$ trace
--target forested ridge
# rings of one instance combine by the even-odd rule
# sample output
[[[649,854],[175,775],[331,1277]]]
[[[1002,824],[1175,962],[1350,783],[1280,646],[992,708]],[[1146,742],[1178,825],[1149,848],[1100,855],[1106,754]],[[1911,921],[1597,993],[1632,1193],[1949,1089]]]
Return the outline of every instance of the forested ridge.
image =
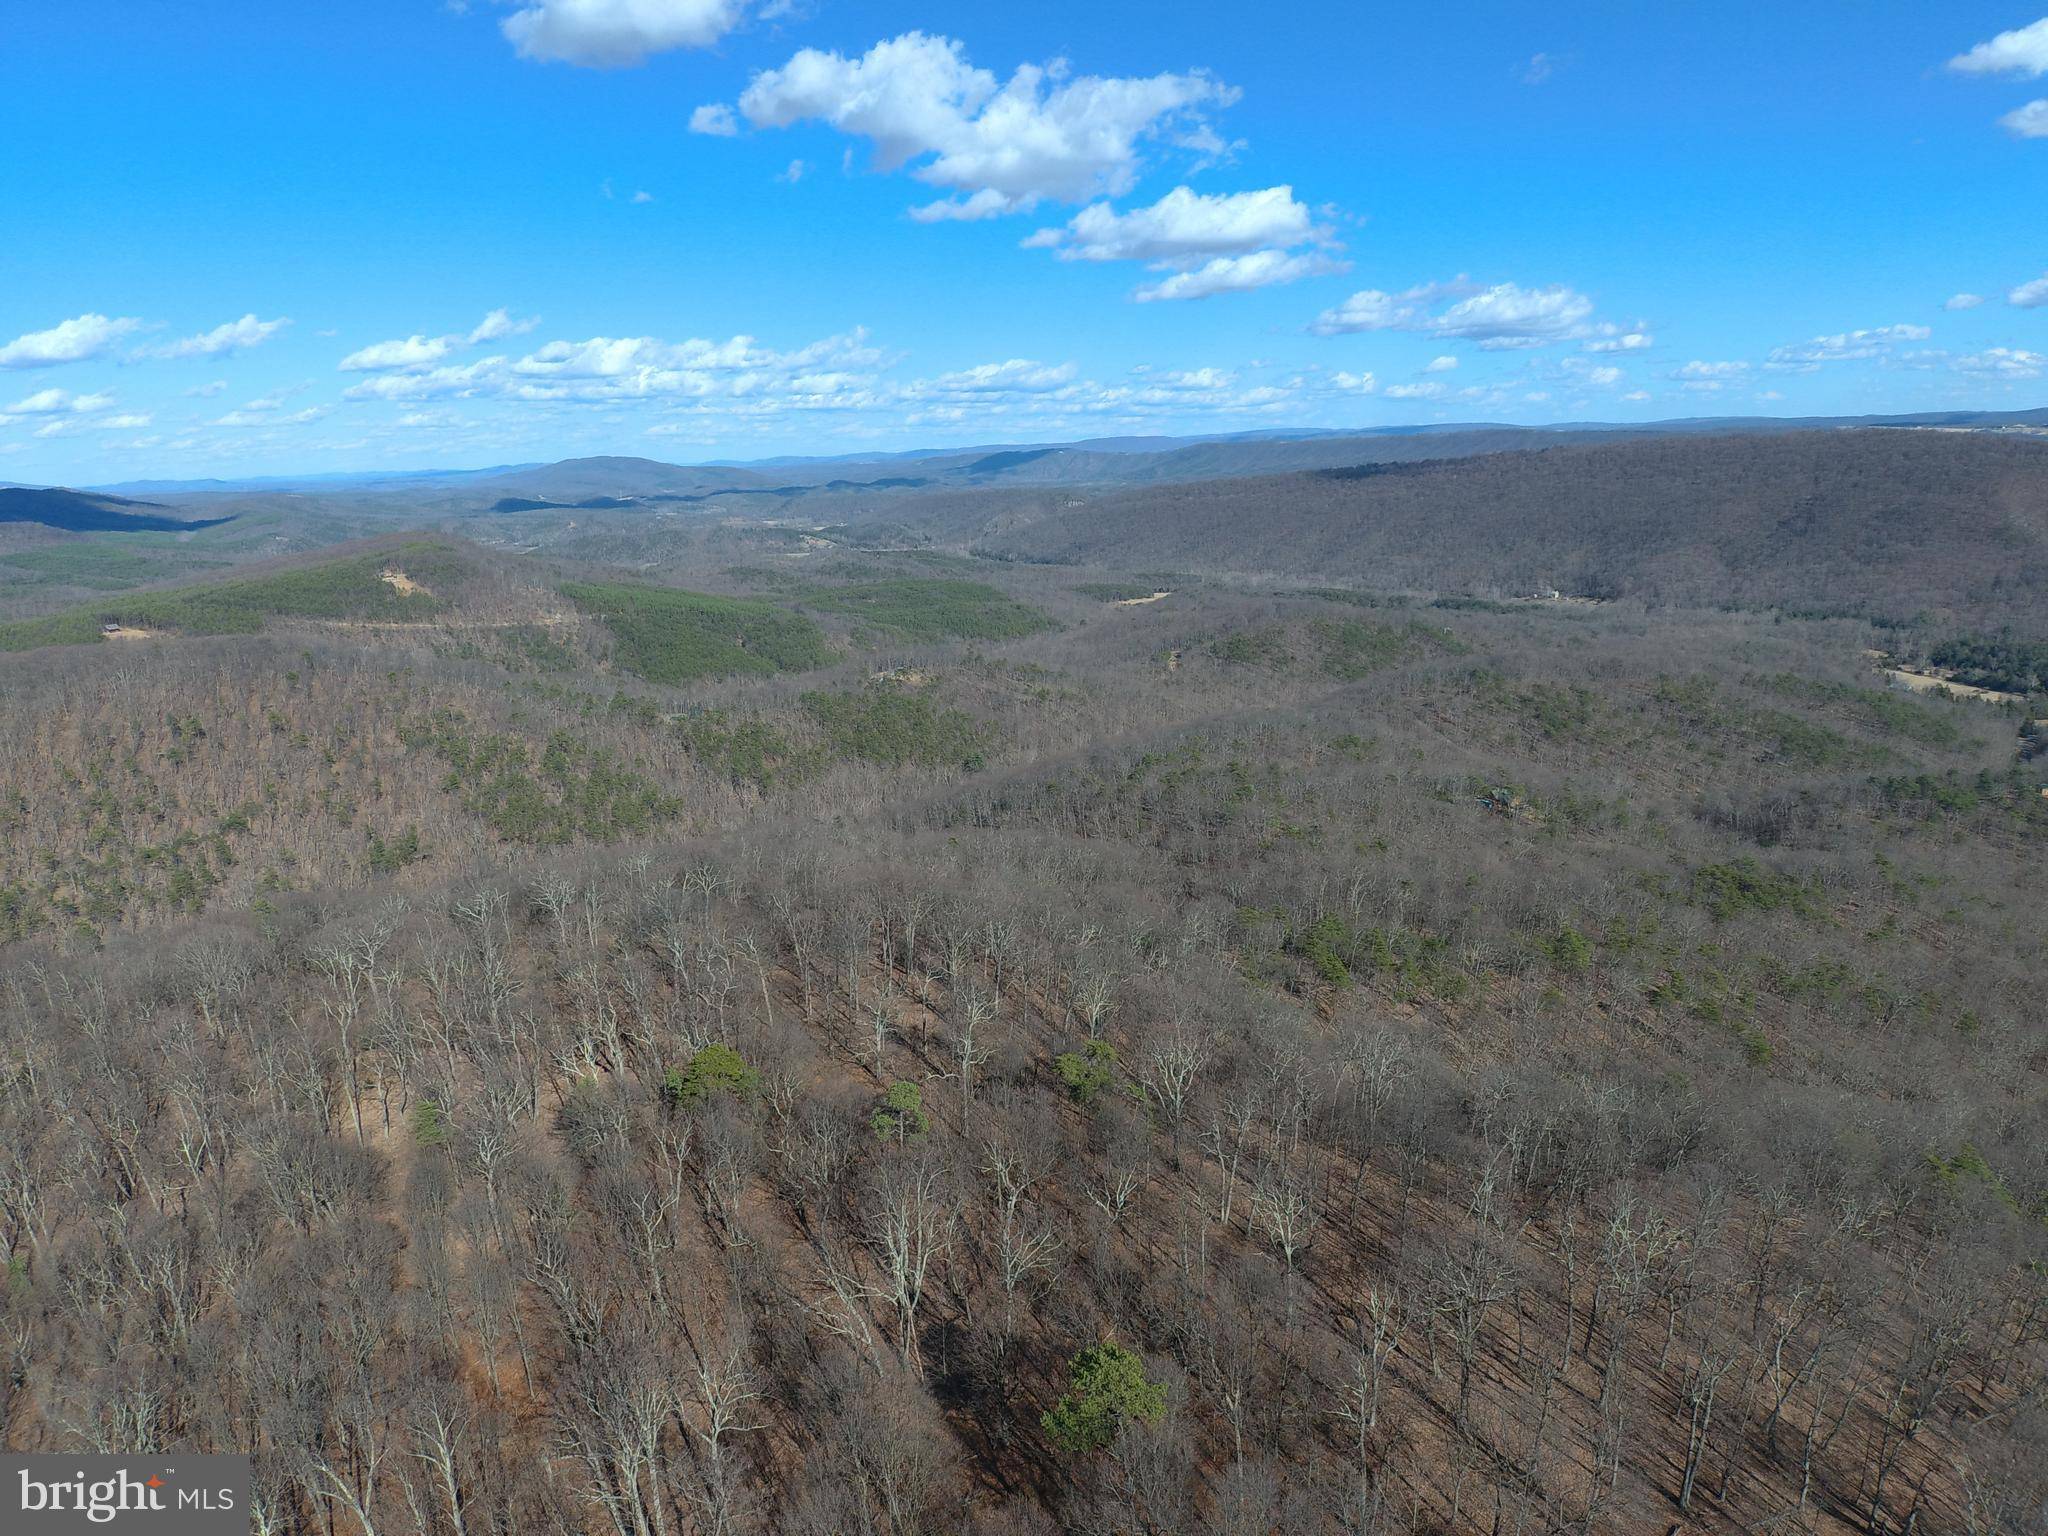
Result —
[[[1382,474],[1206,484],[1086,502],[900,500],[848,525],[672,525],[579,509],[515,554],[441,529],[24,612],[0,697],[0,1431],[8,1450],[249,1451],[258,1531],[286,1533],[1489,1532],[2033,1532],[2048,1496],[2048,1147],[2041,1003],[2048,967],[2048,713],[2037,628],[1973,541],[2001,539],[2009,585],[2039,558],[2038,444],[1857,432],[1748,440],[1740,475],[1717,440],[1575,447]],[[1903,691],[1884,668],[1940,669],[2005,701]],[[80,544],[61,569],[128,582],[133,556]],[[1928,552],[1910,604],[1902,551],[1942,528],[1974,553]],[[1526,577],[1599,602],[1514,602]]]
[[[2022,625],[2042,637],[2040,593],[2048,587],[2048,443],[2032,437],[1908,430],[1855,430],[1758,437],[1674,437],[1347,469],[1106,493],[1077,508],[1041,504],[995,528],[976,528],[972,502],[938,525],[1002,558],[1312,575],[1370,586],[1515,596],[1543,589],[1680,606],[1731,605],[1851,614],[1901,622],[1922,614]]]

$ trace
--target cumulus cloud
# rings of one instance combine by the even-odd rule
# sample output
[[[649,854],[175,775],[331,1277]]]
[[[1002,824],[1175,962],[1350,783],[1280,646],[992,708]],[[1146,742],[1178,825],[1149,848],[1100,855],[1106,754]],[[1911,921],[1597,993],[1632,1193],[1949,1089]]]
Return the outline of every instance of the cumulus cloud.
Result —
[[[1622,353],[1648,349],[1654,345],[1654,337],[1639,328],[1624,328],[1602,325],[1600,334],[1584,342],[1583,350],[1593,353]]]
[[[961,42],[914,31],[876,45],[858,59],[815,49],[803,49],[781,67],[757,74],[738,101],[739,113],[756,128],[781,128],[816,120],[870,143],[878,170],[908,169],[915,178],[955,195],[920,212],[928,219],[987,216],[1030,209],[1043,200],[1075,202],[1128,193],[1142,164],[1141,145],[1152,140],[1204,145],[1205,111],[1235,102],[1238,93],[1201,71],[1136,78],[1071,77],[1065,61],[1019,67],[1007,81],[970,64]]]
[[[2031,139],[2048,138],[2048,98],[2041,98],[2028,103],[1999,119],[1999,124],[2017,137]]]
[[[688,123],[688,131],[694,134],[719,137],[733,137],[739,131],[732,107],[722,103],[699,105],[693,112]]]
[[[106,414],[115,401],[109,393],[74,394],[60,389],[44,389],[0,410],[0,427],[35,421],[34,436],[42,440],[95,432],[147,426],[152,418],[146,413]]]
[[[89,312],[42,331],[27,333],[0,347],[0,368],[34,368],[89,360],[105,354],[116,342],[141,327],[142,322],[132,318],[114,318]]]
[[[1054,249],[1062,260],[1109,261],[1113,260],[1174,261],[1247,253],[1266,247],[1293,247],[1320,235],[1309,208],[1294,197],[1291,186],[1282,185],[1261,190],[1227,194],[1200,194],[1180,185],[1150,206],[1120,213],[1101,201],[1082,209],[1066,226],[1040,230],[1025,242],[1027,246]]]
[[[2048,355],[2028,350],[1993,347],[1979,353],[1957,357],[1951,361],[1957,371],[1981,377],[2019,380],[2039,377],[2048,367]]]
[[[891,429],[960,426],[1031,436],[1086,435],[1125,427],[1164,430],[1179,420],[1265,422],[1325,400],[1352,399],[1375,388],[1370,376],[1250,378],[1218,366],[1136,371],[1124,380],[1097,381],[1059,358],[1011,357],[906,379],[895,376],[902,359],[857,330],[784,349],[747,336],[676,341],[650,336],[550,340],[525,353],[449,361],[427,370],[365,372],[343,395],[351,403],[394,406],[391,415],[438,425],[448,404],[461,401],[536,412],[599,411],[611,423],[626,406],[653,413],[638,429],[662,437],[716,444],[741,431],[759,439],[787,422],[838,417],[847,433],[866,435],[885,422]],[[284,418],[258,419],[246,406],[235,424],[277,426]]]
[[[1411,300],[1378,290],[1363,290],[1353,294],[1341,304],[1323,312],[1312,328],[1318,334],[1329,335],[1413,328],[1422,315]]]
[[[1435,334],[1472,339],[1483,347],[1510,348],[1538,346],[1582,336],[1594,305],[1586,296],[1559,284],[1539,289],[1527,289],[1503,282],[1455,303],[1435,319],[1430,328]]]
[[[237,320],[229,321],[204,332],[175,341],[144,349],[142,355],[165,359],[206,358],[233,354],[258,346],[290,324],[289,319],[261,320],[252,312]]]
[[[25,418],[43,418],[86,415],[103,410],[112,404],[112,396],[104,393],[79,395],[57,388],[48,388],[33,393],[12,404],[0,409],[0,425],[11,424]]]
[[[1074,380],[1077,371],[1071,363],[1052,365],[1029,359],[1012,359],[1001,363],[986,364],[941,375],[932,382],[932,387],[940,393],[973,394],[1021,392],[1038,393],[1063,388]]]
[[[1609,388],[1619,384],[1625,379],[1624,370],[1618,366],[1598,362],[1586,356],[1567,356],[1557,366],[1557,373],[1563,379],[1575,385]]]
[[[1178,272],[1155,283],[1138,288],[1133,297],[1139,302],[1193,300],[1226,293],[1250,291],[1345,269],[1345,265],[1319,253],[1290,253],[1279,250],[1262,250],[1239,256],[1218,257],[1189,270]]]
[[[2026,77],[2039,77],[2048,73],[2048,16],[2024,27],[2004,32],[1951,59],[1948,66],[1951,70],[1971,74],[2014,74]]]
[[[430,367],[449,355],[456,344],[456,338],[448,336],[430,338],[417,333],[407,338],[371,344],[345,356],[337,366],[343,371],[421,370]]]
[[[1808,342],[1774,347],[1767,356],[1766,366],[1776,371],[1811,371],[1828,362],[1876,358],[1889,354],[1898,343],[1925,341],[1932,334],[1928,327],[1909,324],[1897,324],[1814,337]]]
[[[1386,397],[1392,399],[1433,399],[1441,397],[1445,392],[1444,385],[1433,381],[1415,383],[1405,383],[1390,385],[1383,392]]]
[[[1561,284],[1529,289],[1510,282],[1481,287],[1462,277],[1451,282],[1422,285],[1397,295],[1377,290],[1363,290],[1319,316],[1311,328],[1316,334],[1331,335],[1384,330],[1400,330],[1471,341],[1486,350],[1533,348],[1600,335],[1600,328],[1592,325],[1593,300]]]
[[[505,19],[501,29],[521,56],[541,62],[559,62],[589,67],[622,67],[639,65],[651,54],[682,48],[709,48],[742,23],[748,8],[743,0],[539,0]]]
[[[2008,295],[2008,302],[2015,307],[2026,308],[2036,308],[2048,306],[2048,273],[2040,277],[2015,287]]]
[[[274,401],[256,401],[246,407],[231,411],[209,423],[217,427],[289,426],[306,424],[322,419],[331,412],[329,407],[313,406],[288,414],[277,414]]]
[[[406,338],[375,343],[346,355],[337,366],[343,372],[422,372],[438,366],[457,351],[533,330],[537,319],[514,320],[507,309],[491,310],[469,333],[432,336],[416,333]]]
[[[1424,369],[1424,373],[1439,373],[1453,371],[1459,366],[1459,358],[1449,355],[1435,357]]]
[[[587,403],[641,399],[704,399],[786,389],[805,377],[817,384],[835,373],[842,384],[852,370],[873,368],[883,357],[858,330],[784,353],[763,346],[744,334],[722,341],[695,339],[674,343],[651,337],[605,337],[550,341],[518,359],[497,355],[466,364],[382,369],[344,392],[345,399],[409,401],[462,398],[492,398],[538,402]]]
[[[1708,392],[1717,391],[1746,380],[1750,372],[1750,364],[1743,361],[1714,361],[1692,360],[1673,371],[1669,376],[1690,390]]]
[[[538,325],[538,317],[514,320],[507,309],[500,308],[489,312],[467,336],[468,345],[476,345],[531,331]],[[636,202],[647,194],[636,194]]]
[[[224,380],[215,380],[204,384],[191,387],[185,391],[186,397],[207,398],[217,396],[226,390],[228,383]]]
[[[1050,249],[1067,261],[1140,261],[1172,276],[1139,289],[1133,296],[1141,302],[1197,298],[1264,287],[1343,269],[1345,265],[1325,253],[1290,254],[1290,249],[1312,241],[1331,246],[1330,233],[1286,185],[1242,193],[1202,194],[1181,185],[1150,205],[1120,213],[1108,202],[1091,203],[1065,225],[1040,229],[1022,243],[1028,248]]]
[[[1944,309],[1951,312],[1972,310],[1980,306],[1985,302],[1982,296],[1974,293],[1962,292],[1951,296],[1944,304]]]

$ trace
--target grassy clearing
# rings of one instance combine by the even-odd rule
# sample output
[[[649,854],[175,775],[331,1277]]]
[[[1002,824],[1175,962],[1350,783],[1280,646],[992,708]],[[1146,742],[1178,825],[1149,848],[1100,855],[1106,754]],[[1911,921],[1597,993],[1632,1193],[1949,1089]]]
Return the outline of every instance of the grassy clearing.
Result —
[[[130,593],[39,618],[0,624],[0,651],[21,651],[47,645],[100,643],[104,624],[189,635],[254,634],[272,618],[309,618],[335,620],[414,620],[433,616],[443,605],[426,594],[402,595],[381,576],[387,568],[400,567],[424,585],[445,586],[458,582],[468,569],[458,554],[446,545],[420,541],[377,552],[268,575],[164,590]]]
[[[807,593],[804,604],[818,610],[852,616],[874,627],[910,640],[933,641],[949,638],[996,640],[1017,638],[1055,627],[1046,614],[986,584],[962,580],[902,578],[858,583]]]
[[[826,664],[832,658],[823,635],[812,621],[764,601],[728,598],[640,584],[579,582],[563,585],[562,594],[604,623],[615,640],[615,660],[624,669],[655,683],[680,684],[707,677],[799,671]]]

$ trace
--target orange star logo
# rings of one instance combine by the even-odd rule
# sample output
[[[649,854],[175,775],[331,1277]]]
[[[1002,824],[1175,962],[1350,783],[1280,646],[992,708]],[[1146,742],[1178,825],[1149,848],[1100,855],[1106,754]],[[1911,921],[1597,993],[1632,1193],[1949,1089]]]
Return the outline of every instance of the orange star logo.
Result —
[[[164,1486],[163,1480],[158,1476],[153,1474],[151,1478],[147,1480],[146,1486],[153,1488],[159,1488]]]

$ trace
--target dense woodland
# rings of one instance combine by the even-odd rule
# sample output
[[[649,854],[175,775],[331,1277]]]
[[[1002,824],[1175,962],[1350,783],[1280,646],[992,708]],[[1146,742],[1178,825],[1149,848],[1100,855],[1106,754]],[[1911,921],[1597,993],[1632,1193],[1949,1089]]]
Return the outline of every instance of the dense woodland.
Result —
[[[1300,518],[1239,518],[1264,481],[1121,494],[1050,521],[1017,497],[884,499],[841,525],[525,513],[251,564],[312,526],[192,535],[173,581],[137,586],[129,534],[44,542],[0,558],[98,584],[22,583],[0,669],[0,1438],[10,1448],[252,1451],[259,1531],[341,1533],[1490,1532],[2037,1532],[2048,1513],[2047,723],[2038,614],[1924,533],[2007,529],[2006,580],[2036,582],[2046,450],[2032,443],[1859,433],[1764,441],[1708,526],[1650,516],[1677,476],[1726,476],[1713,443],[1574,448],[1419,472],[1293,481]],[[1638,453],[1639,539],[1514,532],[1470,562],[1416,511],[1446,483],[1445,526],[1492,497],[1502,530],[1573,482],[1596,512],[1628,478],[1604,456]],[[1531,583],[1606,578],[1605,602],[1505,602],[1525,557]],[[2006,701],[1890,687],[1880,663],[1935,666]]]
[[[1737,605],[1907,621],[1923,614],[1980,626],[2013,623],[2044,633],[2040,595],[2048,586],[2048,439],[2000,434],[1855,430],[1758,437],[1674,437],[1639,443],[1579,445],[1434,462],[1371,464],[1316,473],[1109,492],[1078,506],[1040,506],[982,530],[987,511],[965,501],[938,525],[992,555],[1023,560],[1230,569],[1340,580],[1367,586],[1516,596],[1543,589],[1675,606]]]

